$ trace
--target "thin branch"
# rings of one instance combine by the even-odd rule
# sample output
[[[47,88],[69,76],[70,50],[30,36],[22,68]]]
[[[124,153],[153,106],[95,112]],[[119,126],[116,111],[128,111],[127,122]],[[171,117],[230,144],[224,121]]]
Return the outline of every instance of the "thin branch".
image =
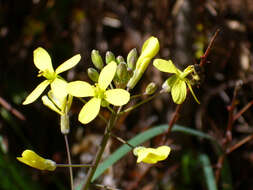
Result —
[[[203,65],[208,61],[206,61],[212,47],[213,47],[215,40],[217,37],[220,31],[220,29],[217,29],[215,33],[211,39],[211,40],[204,54],[201,58],[199,66],[201,67],[205,66]]]
[[[253,105],[253,100],[251,101],[245,106],[235,115],[234,114],[233,120],[235,121],[245,112]]]
[[[72,166],[70,165],[72,165],[71,160],[71,158],[69,146],[67,135],[68,134],[64,134],[64,137],[66,148],[68,160],[68,162],[70,166],[69,165],[70,180],[71,186],[71,190],[74,190],[73,174]]]
[[[0,98],[0,105],[2,105],[6,110],[10,112],[19,119],[23,121],[27,120],[26,119],[24,115],[19,111],[12,107],[11,104],[9,104],[6,100],[1,97]]]
[[[99,184],[91,184],[94,186],[102,189],[109,190],[122,190],[117,188],[116,188],[105,185]]]
[[[133,106],[126,109],[120,112],[119,115],[122,115],[123,114],[131,111],[145,103],[148,102],[153,99],[159,95],[161,94],[159,93],[158,93],[154,94],[154,95],[149,97],[138,103],[134,105]]]
[[[117,140],[124,144],[128,145],[130,148],[134,149],[135,147],[126,141],[121,138],[117,136],[112,133],[109,134]]]
[[[234,111],[236,104],[236,99],[238,91],[242,83],[243,82],[239,81],[236,84],[236,85],[234,89],[232,101],[230,106],[229,107],[229,114],[227,127],[226,132],[226,138],[225,143],[227,143],[231,141],[232,139],[232,127],[235,120],[234,119]]]
[[[240,141],[234,145],[228,148],[227,147],[226,154],[229,154],[244,144],[253,139],[253,134],[250,135]]]
[[[90,164],[70,164],[72,165],[66,164],[56,164],[57,167],[74,167],[72,168],[76,167],[74,168],[87,167],[91,167],[94,165]]]

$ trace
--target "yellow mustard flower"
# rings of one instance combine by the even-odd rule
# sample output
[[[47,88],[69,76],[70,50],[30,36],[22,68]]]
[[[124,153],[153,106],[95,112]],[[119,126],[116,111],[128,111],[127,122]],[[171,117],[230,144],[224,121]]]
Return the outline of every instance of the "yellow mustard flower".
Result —
[[[62,84],[63,79],[62,79],[57,75],[73,67],[80,61],[81,57],[79,53],[63,63],[54,70],[52,64],[50,56],[47,52],[46,50],[41,47],[40,47],[33,51],[34,59],[34,63],[35,65],[39,70],[38,78],[42,76],[46,78],[46,80],[45,80],[38,85],[28,96],[23,103],[24,106],[33,102],[39,97],[49,84],[50,84],[52,89]],[[58,94],[67,89],[63,89],[57,88],[61,90]]]
[[[197,103],[199,103],[199,102],[194,93],[192,89],[191,83],[189,79],[185,77],[187,77],[190,74],[195,72],[194,70],[194,66],[192,65],[188,66],[183,72],[176,67],[171,60],[167,61],[168,60],[159,59],[155,59],[153,63],[154,66],[159,70],[163,72],[172,73],[173,75],[167,79],[164,86],[168,88],[167,90],[171,93],[173,101],[177,104],[179,104],[183,103],[186,97],[187,93],[187,89],[186,85],[187,85],[191,92],[193,96]]]
[[[78,97],[94,97],[88,101],[83,107],[80,112],[78,118],[81,123],[86,124],[93,120],[98,114],[100,109],[101,104],[105,101],[115,106],[120,106],[124,105],[128,102],[130,98],[130,93],[123,89],[112,89],[106,90],[108,86],[109,86],[113,79],[116,71],[117,66],[116,62],[112,61],[101,70],[98,80],[98,83],[95,84],[95,86],[89,84],[89,83],[82,81],[76,81],[68,83],[67,88],[68,93],[73,96]]]
[[[54,171],[56,168],[56,163],[54,161],[47,159],[41,157],[34,152],[35,151],[30,150],[26,150],[22,153],[22,157],[17,157],[17,159],[21,162],[30,166],[37,169],[42,170]]]
[[[137,155],[137,163],[144,162],[144,163],[153,164],[157,163],[159,161],[165,160],[168,156],[170,154],[171,148],[167,146],[161,146],[157,148],[152,148],[138,147],[134,148],[133,152],[136,157]]]

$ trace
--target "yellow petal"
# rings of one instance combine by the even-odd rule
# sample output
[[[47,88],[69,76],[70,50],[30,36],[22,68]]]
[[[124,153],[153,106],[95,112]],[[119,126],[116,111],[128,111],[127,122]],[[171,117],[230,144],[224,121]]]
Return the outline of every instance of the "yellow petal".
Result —
[[[17,159],[21,162],[22,162],[28,165],[37,169],[44,170],[54,171],[56,168],[56,164],[55,162],[51,160],[45,159],[36,154],[34,151],[30,150],[26,150],[22,153],[22,157],[17,157]]]
[[[97,98],[93,98],[90,100],[84,105],[79,114],[78,119],[81,123],[86,124],[92,121],[98,114],[100,109],[101,99]]]
[[[39,84],[28,96],[23,103],[23,105],[25,105],[29,104],[33,102],[39,97],[49,84],[50,82],[47,80],[45,80]]]
[[[43,96],[42,99],[43,104],[52,110],[56,112],[61,115],[63,115],[63,113],[58,109],[60,108],[57,108],[55,104],[46,96]]]
[[[184,101],[186,97],[187,93],[187,91],[185,81],[184,81],[180,79],[178,79],[174,84],[172,87],[172,88],[171,92],[173,101],[177,104],[182,104]]]
[[[78,54],[74,56],[63,63],[57,68],[56,69],[56,74],[58,74],[70,69],[75,66],[79,62],[81,58],[80,54]]]
[[[167,61],[162,59],[155,59],[153,63],[154,66],[159,70],[163,72],[171,73],[180,74],[181,72],[173,63],[171,60]]]
[[[109,102],[109,103],[114,105],[116,106],[120,106],[124,105],[128,102],[130,98],[130,93],[123,89],[113,89],[111,90],[107,90],[105,93],[105,100]]]
[[[165,160],[168,156],[170,152],[170,147],[166,146],[161,146],[155,149],[153,148],[138,147],[134,149],[134,154],[138,156],[137,163],[143,162],[146,163],[153,164],[159,162],[157,161]]]
[[[51,59],[49,54],[48,54],[46,50],[41,47],[37,48],[33,53],[34,57],[34,63],[37,68],[41,71],[46,71],[46,70],[50,72],[51,73],[55,72],[54,71],[52,65]]]
[[[76,81],[68,83],[67,88],[67,92],[73,96],[78,97],[89,97],[94,96],[94,87],[88,83],[83,81]]]
[[[107,90],[106,89],[112,81],[114,77],[116,70],[117,66],[116,62],[113,61],[111,62],[103,68],[101,72],[100,73],[99,77],[98,82],[99,87],[103,90]]]
[[[200,103],[195,94],[192,88],[189,80],[187,79],[185,79],[187,85],[190,90],[190,91],[192,94],[195,100],[199,105]]]
[[[67,84],[69,84],[65,81],[61,79],[57,78],[51,83],[50,87],[51,86],[52,91],[51,95],[53,95],[49,98],[52,98],[59,108],[60,106],[61,110],[63,108],[66,101],[67,95],[68,95],[67,90]]]

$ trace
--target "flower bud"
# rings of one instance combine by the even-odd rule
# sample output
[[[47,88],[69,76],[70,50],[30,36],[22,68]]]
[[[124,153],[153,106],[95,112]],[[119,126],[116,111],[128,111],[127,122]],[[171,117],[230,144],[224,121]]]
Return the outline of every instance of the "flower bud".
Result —
[[[117,76],[119,79],[120,80],[126,80],[128,75],[127,66],[125,62],[122,62],[118,64],[116,72]]]
[[[88,68],[87,71],[88,77],[94,82],[98,82],[99,74],[96,69],[92,68]]]
[[[106,62],[106,64],[108,64],[112,61],[116,61],[114,54],[110,51],[107,51],[106,54],[106,58],[105,56]]]
[[[142,76],[150,62],[153,57],[158,53],[159,49],[159,43],[158,39],[152,36],[148,40],[147,39],[143,45],[141,54],[138,59],[136,65],[136,69],[135,67],[134,73],[132,77],[129,81],[127,85],[128,88],[133,89]]]
[[[104,64],[101,56],[100,55],[98,50],[92,50],[91,54],[91,58],[94,65],[97,69],[101,70],[103,68]]]
[[[127,60],[128,69],[129,68],[133,70],[135,69],[137,58],[138,60],[138,56],[136,48],[133,49],[128,53]]]
[[[145,93],[145,94],[150,95],[154,93],[156,92],[154,91],[156,91],[158,87],[156,83],[152,82],[151,83],[150,82],[146,88]]]
[[[117,55],[116,61],[118,64],[122,62],[125,62],[124,58],[122,57],[124,56],[119,55],[118,57]]]

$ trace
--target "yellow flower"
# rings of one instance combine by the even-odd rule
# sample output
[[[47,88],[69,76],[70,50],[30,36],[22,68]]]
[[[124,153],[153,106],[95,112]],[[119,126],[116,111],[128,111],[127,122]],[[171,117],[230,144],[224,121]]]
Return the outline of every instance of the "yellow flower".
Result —
[[[54,71],[51,61],[51,59],[49,55],[46,50],[40,47],[35,50],[34,51],[34,63],[35,65],[39,70],[38,78],[42,76],[46,78],[46,80],[45,80],[38,85],[26,99],[23,103],[24,106],[33,102],[39,97],[49,84],[50,84],[52,89],[60,85],[62,85],[62,81],[64,81],[57,75],[63,72],[72,68],[73,67],[80,61],[81,57],[79,54],[76,55],[71,58],[63,63]],[[59,93],[65,90],[66,92],[66,89],[61,89]]]
[[[171,73],[175,74],[173,75],[167,79],[164,86],[168,88],[167,90],[171,93],[173,101],[177,104],[179,104],[183,103],[185,99],[187,94],[187,90],[186,85],[187,85],[191,92],[193,96],[197,103],[199,103],[199,102],[194,93],[192,89],[190,80],[186,78],[189,74],[194,73],[194,66],[192,65],[188,66],[183,72],[176,67],[171,60],[167,61],[162,59],[155,59],[153,63],[154,66],[159,70],[163,72]]]
[[[102,106],[105,101],[110,103],[111,104],[116,106],[120,106],[124,105],[128,102],[130,98],[130,93],[123,89],[114,89],[106,90],[108,86],[109,86],[113,79],[116,71],[117,66],[116,62],[112,61],[101,70],[98,80],[98,83],[93,86],[86,82],[82,81],[76,81],[68,83],[67,90],[70,95],[77,97],[94,97],[88,101],[83,107],[80,112],[78,118],[81,123],[86,124],[93,120],[98,114],[100,109],[101,104],[102,104]]]
[[[54,161],[47,159],[45,159],[36,154],[34,151],[30,150],[26,150],[22,153],[22,157],[17,157],[17,159],[21,162],[30,166],[37,169],[42,170],[54,171],[56,168],[56,163]]]
[[[169,155],[171,150],[170,147],[166,146],[161,146],[157,148],[152,148],[138,147],[134,148],[133,152],[135,156],[137,156],[138,157],[137,162],[138,163],[142,162],[152,164],[158,163],[156,162],[160,161],[165,160],[168,156]]]

